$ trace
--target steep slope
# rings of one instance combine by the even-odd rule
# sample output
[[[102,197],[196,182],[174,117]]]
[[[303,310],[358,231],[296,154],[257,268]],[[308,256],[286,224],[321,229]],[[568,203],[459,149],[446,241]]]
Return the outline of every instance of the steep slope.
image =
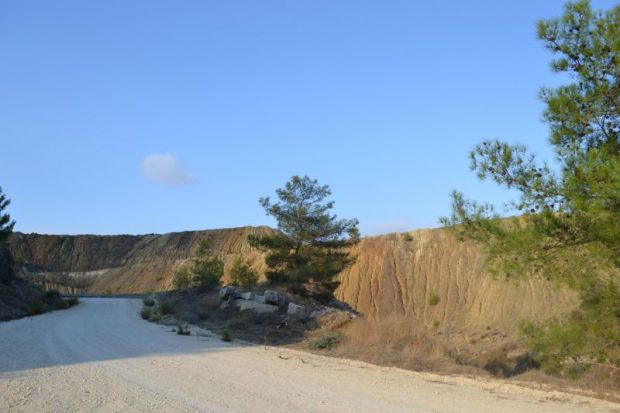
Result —
[[[578,301],[574,292],[561,289],[546,281],[529,279],[508,281],[495,278],[483,272],[484,255],[476,245],[457,241],[444,229],[414,231],[410,233],[412,239],[408,241],[401,233],[363,239],[354,249],[357,259],[355,264],[341,274],[341,283],[336,296],[373,320],[403,318],[412,322],[454,333],[493,330],[514,333],[520,321],[560,316],[575,308]],[[435,305],[431,300],[431,294],[439,298]]]
[[[51,310],[62,307],[62,302],[59,297],[53,296],[47,296],[44,292],[20,278],[15,276],[14,271],[14,260],[8,248],[0,242],[0,321],[3,321],[23,317],[27,315]]]
[[[335,295],[372,320],[401,318],[417,324],[454,334],[490,330],[513,334],[518,324],[524,319],[538,319],[562,315],[575,308],[577,301],[574,293],[558,289],[549,282],[531,280],[508,281],[495,279],[482,271],[484,256],[474,244],[458,242],[443,229],[413,231],[409,241],[401,233],[364,238],[353,250],[357,258],[356,263],[341,274],[341,284]],[[260,273],[265,271],[263,255],[249,246],[246,236],[272,230],[265,227],[246,227],[242,228],[136,236],[63,236],[15,234],[10,241],[10,248],[17,259],[28,264],[32,275],[43,277],[50,272],[69,272],[74,275],[82,273],[92,278],[89,292],[137,292],[171,289],[174,271],[194,255],[200,239],[210,239],[213,250],[229,264],[236,254],[244,255]],[[434,294],[438,299],[436,305],[428,301]]]
[[[18,261],[25,264],[26,275],[32,278],[44,278],[51,274],[65,272],[74,277],[79,276],[90,278],[88,292],[103,292],[107,291],[127,293],[171,289],[174,271],[194,256],[201,240],[208,239],[212,248],[227,264],[238,254],[243,254],[259,271],[263,270],[264,264],[262,256],[258,251],[252,250],[247,241],[247,235],[263,233],[271,230],[266,227],[244,227],[230,229],[182,232],[159,235],[154,234],[134,236],[128,235],[102,236],[87,235],[63,236],[15,233],[9,241],[10,249]]]

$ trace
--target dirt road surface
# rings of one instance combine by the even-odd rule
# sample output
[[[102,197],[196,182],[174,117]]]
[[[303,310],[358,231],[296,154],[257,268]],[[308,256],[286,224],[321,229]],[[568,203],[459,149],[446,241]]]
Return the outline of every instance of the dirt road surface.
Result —
[[[436,375],[375,366],[360,362],[323,357],[286,349],[225,342],[205,331],[195,330],[191,336],[178,336],[167,327],[145,322],[137,315],[142,302],[135,299],[90,298],[73,308],[0,324],[0,412],[66,412],[70,411],[105,412],[516,412],[547,412],[620,411],[620,405],[574,395],[528,389],[498,381]]]

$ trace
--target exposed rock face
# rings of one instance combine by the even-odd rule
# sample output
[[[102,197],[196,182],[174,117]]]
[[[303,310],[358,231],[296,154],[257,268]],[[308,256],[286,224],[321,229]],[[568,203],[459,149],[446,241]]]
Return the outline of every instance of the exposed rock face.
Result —
[[[233,305],[238,307],[240,311],[248,311],[250,310],[259,313],[272,313],[279,309],[276,306],[252,300],[236,299],[238,300],[234,300]]]
[[[286,305],[287,301],[287,297],[283,294],[276,291],[270,290],[266,290],[264,293],[264,301],[265,303],[275,305],[279,307]]]
[[[541,319],[566,314],[579,303],[574,293],[557,289],[550,283],[532,280],[512,281],[497,280],[482,271],[484,256],[474,244],[457,242],[447,231],[437,229],[412,231],[412,240],[408,241],[402,234],[393,234],[363,239],[352,251],[357,257],[356,263],[341,274],[341,284],[336,293],[337,297],[372,320],[400,317],[427,328],[458,334],[489,330],[514,333],[521,320]],[[92,275],[94,281],[88,289],[92,292],[140,292],[171,289],[174,271],[193,257],[201,239],[209,238],[214,251],[229,265],[236,254],[242,254],[261,275],[265,269],[263,255],[250,247],[246,239],[249,234],[265,233],[271,229],[264,227],[246,227],[242,228],[136,236],[60,236],[15,234],[10,240],[10,247],[15,257],[41,272],[52,271],[85,272]],[[429,299],[434,294],[438,302]]]
[[[411,322],[452,332],[463,331],[483,331],[491,328],[506,332],[515,332],[521,320],[537,320],[565,314],[576,307],[578,300],[574,292],[561,290],[549,282],[529,279],[507,281],[494,278],[482,271],[484,256],[476,245],[457,241],[445,229],[415,231],[411,233],[413,240],[407,241],[401,233],[363,239],[354,249],[357,259],[356,263],[341,274],[341,284],[336,293],[337,297],[371,319],[381,319],[403,317]],[[439,300],[432,305],[431,295],[435,295]]]
[[[288,304],[287,310],[287,314],[296,317],[300,318],[304,318],[307,314],[307,311],[305,307],[296,304],[292,302]]]
[[[209,239],[213,249],[228,265],[237,254],[241,254],[249,260],[253,267],[260,272],[264,272],[264,262],[262,254],[250,247],[247,241],[248,234],[258,234],[270,231],[267,227],[246,227],[229,229],[172,233],[160,235],[153,234],[136,236],[128,235],[104,236],[85,235],[63,236],[15,233],[9,240],[10,249],[18,260],[27,264],[30,271],[35,273],[66,272],[73,274],[82,274],[92,277],[92,282],[88,288],[89,292],[140,292],[171,289],[174,272],[196,254],[199,242],[204,239]]]

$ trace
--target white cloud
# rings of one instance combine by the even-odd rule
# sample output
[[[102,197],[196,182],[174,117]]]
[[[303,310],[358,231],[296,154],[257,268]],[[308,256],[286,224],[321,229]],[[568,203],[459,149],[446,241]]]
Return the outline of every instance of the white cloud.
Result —
[[[174,186],[186,184],[193,182],[197,179],[190,175],[182,166],[175,157],[170,154],[153,154],[145,157],[140,164],[140,168],[142,176],[149,180],[159,184]]]

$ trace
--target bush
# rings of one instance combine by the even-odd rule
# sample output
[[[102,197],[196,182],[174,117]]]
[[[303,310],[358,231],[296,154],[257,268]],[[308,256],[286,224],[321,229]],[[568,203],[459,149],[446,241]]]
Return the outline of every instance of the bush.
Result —
[[[330,305],[330,304],[335,297],[334,296],[332,292],[328,291],[319,291],[317,292],[313,292],[312,294],[312,298],[313,298],[321,304],[326,305]],[[296,293],[303,296],[305,295],[303,294],[302,294]]]
[[[140,313],[141,317],[145,320],[149,320],[151,318],[152,314],[153,313],[151,308],[149,307],[143,307]]]
[[[80,302],[78,297],[70,297],[63,300],[65,304],[67,307],[71,307],[76,305]]]
[[[60,292],[57,290],[54,289],[46,291],[44,295],[45,299],[49,299],[53,300],[55,299],[59,299],[61,296]]]
[[[160,321],[161,319],[161,314],[155,311],[153,311],[151,316],[149,320],[151,322],[156,322],[156,323]]]
[[[155,305],[155,300],[151,297],[145,297],[143,300],[143,304],[148,307],[151,307]]]
[[[535,361],[539,363],[544,371],[549,374],[562,375],[573,377],[579,376],[593,365],[611,372],[620,370],[620,348],[617,344],[620,340],[620,290],[613,281],[594,283],[590,288],[581,294],[581,307],[563,320],[552,319],[539,323],[524,323],[521,327],[521,334],[528,348],[533,352]]]
[[[413,237],[408,233],[404,233],[403,235],[403,239],[408,242],[413,241]]]
[[[287,287],[291,292],[296,289],[312,291],[313,294],[324,292],[332,293],[339,284],[337,278],[338,274],[355,262],[355,257],[349,249],[359,241],[358,219],[339,219],[330,213],[334,203],[328,199],[332,193],[329,186],[320,184],[307,176],[293,176],[283,187],[276,190],[279,201],[273,204],[268,196],[258,199],[265,212],[277,221],[277,231],[261,235],[249,234],[248,239],[251,246],[266,253],[265,262],[268,268],[266,277],[272,284]]]
[[[170,314],[174,314],[174,308],[171,302],[167,301],[164,301],[159,304],[159,310],[162,315]]]
[[[432,306],[434,306],[438,304],[440,300],[440,298],[437,292],[433,291],[431,291],[428,298],[428,304]]]
[[[178,324],[176,330],[177,335],[183,335],[187,336],[191,334],[191,333],[186,325],[184,326],[180,324]]]
[[[342,334],[338,333],[339,334],[328,334],[318,339],[314,340],[310,342],[309,347],[313,350],[328,350],[334,347],[342,341]]]
[[[240,286],[245,289],[251,289],[257,285],[259,277],[257,273],[245,262],[243,260],[241,256],[237,256],[233,262],[230,270],[230,274],[232,283]]]
[[[221,279],[224,274],[224,262],[216,256],[202,256],[194,259],[193,269],[194,271],[193,283],[195,287],[206,289],[212,289],[219,285]]]
[[[42,302],[38,301],[37,302],[31,303],[28,309],[28,315],[33,316],[33,315],[37,315],[42,313],[46,310]]]
[[[232,340],[232,336],[228,328],[225,328],[221,334],[221,340],[225,342],[231,342]]]
[[[190,272],[188,268],[184,266],[177,270],[174,275],[173,280],[173,285],[175,289],[180,289],[189,288],[191,285],[192,277]]]

